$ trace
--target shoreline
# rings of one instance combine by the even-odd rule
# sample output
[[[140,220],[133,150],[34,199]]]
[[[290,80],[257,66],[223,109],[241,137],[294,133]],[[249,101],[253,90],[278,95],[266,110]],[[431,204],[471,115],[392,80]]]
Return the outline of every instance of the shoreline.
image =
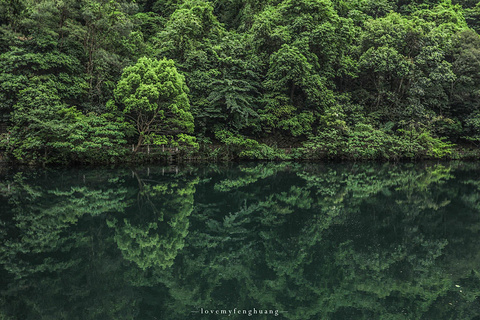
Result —
[[[212,148],[213,152],[207,153],[198,151],[194,153],[187,153],[183,150],[178,151],[174,154],[165,152],[155,152],[153,151],[148,154],[145,152],[131,152],[120,159],[114,159],[108,162],[96,161],[55,161],[51,158],[42,159],[47,161],[37,161],[23,162],[8,157],[5,152],[0,151],[0,166],[23,167],[23,166],[32,167],[89,167],[110,166],[117,167],[133,165],[155,164],[164,165],[195,164],[215,163],[219,164],[226,163],[257,162],[273,162],[314,163],[318,162],[329,163],[413,163],[431,161],[464,161],[471,162],[480,160],[480,148],[476,148],[463,146],[456,146],[451,155],[439,157],[409,157],[404,155],[393,158],[382,157],[366,158],[359,158],[352,154],[350,156],[333,157],[325,155],[321,156],[303,156],[298,153],[301,148],[275,148],[277,154],[270,158],[262,158],[242,156],[234,153],[226,153],[224,145],[217,145]],[[216,152],[219,154],[211,155]]]

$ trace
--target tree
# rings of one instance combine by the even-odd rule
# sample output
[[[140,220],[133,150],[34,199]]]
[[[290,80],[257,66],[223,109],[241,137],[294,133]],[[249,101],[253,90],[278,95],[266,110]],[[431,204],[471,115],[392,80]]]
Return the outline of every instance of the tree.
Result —
[[[87,111],[104,111],[105,103],[111,99],[114,86],[121,74],[122,69],[145,54],[146,48],[143,35],[140,29],[140,23],[133,20],[133,15],[137,10],[136,2],[124,1],[82,0],[81,9],[79,13],[84,25],[81,32],[77,32],[78,44],[82,44],[84,55],[85,76],[88,83],[88,91],[87,98],[84,104]]]
[[[15,106],[12,118],[12,137],[8,146],[8,151],[19,161],[26,162],[39,160],[45,162],[47,158],[51,159],[59,160],[57,151],[65,146],[65,140],[69,132],[74,121],[74,118],[70,116],[72,110],[60,101],[57,90],[52,86],[39,84],[35,87],[29,87],[19,92],[21,97]]]
[[[125,132],[129,131],[128,124],[118,119],[113,119],[106,114],[100,116],[92,113],[84,115],[74,106],[70,107],[60,101],[58,92],[51,83],[28,87],[19,93],[21,97],[15,106],[12,116],[11,138],[7,145],[7,150],[17,161],[24,162],[87,162],[91,163],[100,162],[112,162],[125,154]]]
[[[326,79],[315,73],[313,66],[297,47],[285,44],[278,51],[271,55],[270,60],[270,64],[264,84],[265,88],[271,92],[265,96],[267,103],[262,115],[262,119],[265,123],[267,128],[280,128],[286,130],[294,136],[298,136],[302,134],[307,134],[311,132],[311,126],[315,119],[315,113],[319,111],[331,101],[332,95],[325,83]]]
[[[201,92],[207,92],[209,93],[205,101],[205,106],[200,110],[195,114],[196,118],[205,117],[206,130],[219,128],[219,119],[221,119],[227,129],[238,130],[254,126],[258,116],[257,112],[260,83],[258,69],[255,59],[249,59],[246,55],[247,48],[243,37],[233,32],[229,32],[222,41],[215,49],[215,57],[213,63],[211,74],[211,80],[203,83],[204,87]],[[199,78],[197,73],[194,70],[191,75]]]
[[[209,1],[201,0],[191,0],[185,2],[176,10],[171,15],[166,23],[164,30],[157,35],[156,46],[160,55],[169,57],[184,64],[187,59],[190,52],[198,51],[203,47],[205,42],[208,42],[222,34],[224,30],[216,18],[213,13],[213,8]]]
[[[194,119],[189,110],[190,106],[187,95],[188,89],[185,83],[184,76],[177,71],[173,60],[163,59],[159,60],[143,57],[135,65],[125,68],[114,92],[115,99],[122,107],[121,111],[132,119],[139,135],[135,152],[145,140],[154,144],[163,144],[177,140],[194,145],[194,138],[189,135],[194,129]],[[113,101],[109,104],[113,107]]]
[[[452,54],[453,59],[452,70],[455,74],[456,78],[451,87],[450,100],[451,108],[455,115],[462,117],[478,110],[478,102],[480,98],[480,75],[478,71],[480,68],[480,38],[478,34],[472,30],[466,30],[457,34],[453,37]]]

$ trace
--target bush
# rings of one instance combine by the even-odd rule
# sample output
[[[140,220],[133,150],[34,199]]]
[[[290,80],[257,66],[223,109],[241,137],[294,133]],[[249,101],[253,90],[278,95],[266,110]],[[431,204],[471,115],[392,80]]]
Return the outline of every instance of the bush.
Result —
[[[452,153],[454,145],[441,138],[433,137],[429,131],[423,130],[422,131],[412,128],[408,130],[403,129],[397,130],[397,134],[375,129],[371,124],[358,124],[352,129],[348,128],[344,129],[331,128],[327,128],[316,135],[311,137],[305,142],[300,150],[303,157],[309,159],[339,159],[362,160],[377,160],[381,159],[392,160],[426,158],[442,158]]]
[[[225,157],[228,159],[233,159],[237,158],[253,160],[285,160],[289,158],[284,151],[275,148],[258,142],[258,141],[244,137],[226,130],[220,130],[215,133],[216,138],[225,145]]]

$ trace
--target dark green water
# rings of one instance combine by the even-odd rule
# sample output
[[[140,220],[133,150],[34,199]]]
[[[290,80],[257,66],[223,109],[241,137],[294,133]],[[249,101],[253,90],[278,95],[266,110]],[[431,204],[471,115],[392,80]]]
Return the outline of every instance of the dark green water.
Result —
[[[0,320],[59,319],[142,319],[425,319],[480,319],[480,165],[468,163],[422,164],[279,164],[270,163],[222,166],[164,167],[105,170],[90,169],[9,171],[0,172]]]

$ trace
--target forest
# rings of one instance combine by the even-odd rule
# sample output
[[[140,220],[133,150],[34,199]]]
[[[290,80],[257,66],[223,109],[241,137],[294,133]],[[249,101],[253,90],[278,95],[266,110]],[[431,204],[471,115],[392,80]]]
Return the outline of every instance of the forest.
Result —
[[[0,0],[0,150],[6,160],[22,163],[115,163],[163,158],[173,149],[177,159],[235,160],[240,159],[276,160],[317,159],[348,160],[398,160],[478,158],[480,137],[480,2],[447,0],[150,0]]]

